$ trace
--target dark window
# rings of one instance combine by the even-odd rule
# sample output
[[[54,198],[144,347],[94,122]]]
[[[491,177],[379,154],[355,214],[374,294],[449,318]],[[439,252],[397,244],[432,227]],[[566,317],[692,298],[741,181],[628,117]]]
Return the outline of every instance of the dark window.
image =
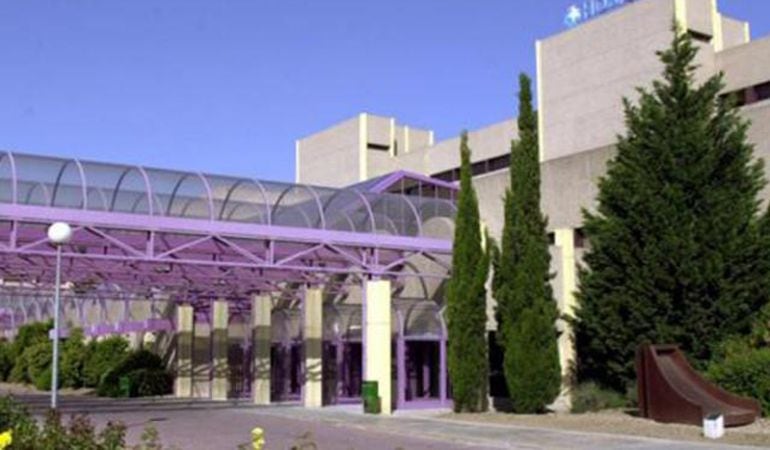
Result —
[[[712,36],[698,31],[692,30],[688,30],[688,34],[693,40],[706,43],[710,43],[712,39]]]
[[[762,101],[770,98],[770,81],[762,84],[756,85],[754,88],[756,95],[757,101]]]
[[[510,167],[510,153],[502,156],[490,159],[488,168],[490,172],[505,169]]]
[[[548,235],[548,239],[549,245],[555,245],[555,233],[553,232],[549,232]]]
[[[387,145],[372,143],[368,143],[366,147],[371,150],[386,151],[390,151],[390,147]]]
[[[476,176],[507,168],[510,166],[510,154],[506,154],[504,155],[473,163],[471,167],[472,175]],[[454,169],[438,173],[431,175],[432,177],[446,181],[452,182],[460,180],[460,172],[458,167]]]
[[[585,246],[586,239],[584,231],[582,228],[578,228],[574,230],[574,246],[577,248],[584,248]]]
[[[765,100],[770,99],[770,82],[766,82],[724,94],[720,97],[724,99],[732,101],[736,107],[741,107]]]

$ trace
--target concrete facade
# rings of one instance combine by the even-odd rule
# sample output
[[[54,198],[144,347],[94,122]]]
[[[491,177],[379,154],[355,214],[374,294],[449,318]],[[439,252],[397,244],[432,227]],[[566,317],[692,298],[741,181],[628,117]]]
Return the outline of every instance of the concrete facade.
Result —
[[[653,80],[660,77],[663,66],[655,52],[669,47],[672,40],[674,18],[680,31],[689,33],[699,47],[697,82],[721,72],[725,75],[725,94],[737,94],[742,104],[740,114],[753,123],[747,136],[755,146],[755,157],[767,159],[770,155],[770,37],[751,41],[748,23],[722,15],[715,0],[639,0],[575,27],[535,43],[537,63],[536,85],[540,132],[542,208],[549,219],[549,231],[553,234],[552,269],[555,274],[554,289],[563,312],[569,313],[574,303],[575,268],[583,251],[581,237],[582,209],[594,209],[598,181],[615,152],[617,136],[625,130],[622,98],[637,99],[637,87],[650,88]],[[350,132],[348,121],[298,141],[297,182],[317,183],[338,186],[350,181],[342,168],[327,161],[340,157],[341,144],[357,137],[367,138],[367,144],[360,141],[344,160],[357,160],[359,171],[354,171],[359,181],[397,170],[407,170],[456,182],[452,171],[459,167],[459,137],[436,142],[431,140],[420,148],[414,140],[406,151],[376,152],[369,143],[392,149],[404,146],[383,130],[394,127],[396,119],[366,115],[356,119],[359,127]],[[474,175],[482,220],[494,237],[500,238],[503,221],[503,196],[509,184],[509,170],[499,164],[510,152],[510,141],[518,136],[514,118],[469,133]],[[568,364],[573,344],[564,337],[560,342],[562,363]],[[494,304],[491,298],[488,303],[490,329],[494,329]],[[770,189],[765,189],[764,200],[770,199]],[[323,165],[313,165],[312,160],[324,160]]]

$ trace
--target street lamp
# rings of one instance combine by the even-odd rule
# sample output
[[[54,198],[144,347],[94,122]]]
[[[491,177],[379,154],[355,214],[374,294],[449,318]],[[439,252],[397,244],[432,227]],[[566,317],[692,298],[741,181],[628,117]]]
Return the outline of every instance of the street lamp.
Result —
[[[54,313],[53,344],[51,394],[51,409],[57,409],[58,385],[59,353],[60,323],[60,299],[61,277],[61,265],[62,245],[68,243],[72,236],[72,229],[67,223],[57,222],[51,225],[47,231],[47,236],[50,242],[56,246],[56,263],[55,286]]]

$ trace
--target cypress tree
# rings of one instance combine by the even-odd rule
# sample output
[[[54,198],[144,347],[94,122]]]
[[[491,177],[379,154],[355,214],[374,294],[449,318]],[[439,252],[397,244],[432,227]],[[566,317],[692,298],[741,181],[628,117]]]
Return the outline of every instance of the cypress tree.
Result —
[[[624,101],[627,132],[620,137],[616,156],[610,161],[606,175],[600,181],[596,213],[585,212],[585,232],[591,244],[580,279],[576,325],[576,341],[579,356],[578,376],[621,391],[634,382],[634,354],[641,343],[676,343],[701,368],[726,336],[749,332],[752,315],[768,301],[768,248],[766,218],[760,221],[758,194],[764,185],[762,162],[753,158],[753,149],[746,138],[748,124],[737,115],[736,109],[718,95],[723,88],[722,75],[714,76],[698,86],[695,79],[697,49],[689,36],[676,30],[671,48],[658,54],[665,67],[661,78],[648,89],[639,89],[639,102]]]
[[[447,286],[448,344],[448,366],[455,412],[479,412],[486,411],[488,407],[487,393],[488,367],[486,332],[486,292],[485,285],[488,274],[489,262],[489,254],[485,251],[482,239],[477,197],[471,182],[470,151],[467,140],[467,133],[463,132],[461,139],[461,177],[453,247],[452,266],[452,275]]]
[[[537,117],[532,105],[531,80],[523,73],[520,77],[518,132],[519,139],[511,143],[510,189],[506,193],[504,203],[505,220],[501,245],[495,264],[496,271],[493,286],[498,306],[499,333],[504,352],[504,373],[515,412],[527,413],[542,412],[558,395],[561,382],[555,323],[558,314],[550,283],[550,258],[545,218],[540,207],[540,174]]]

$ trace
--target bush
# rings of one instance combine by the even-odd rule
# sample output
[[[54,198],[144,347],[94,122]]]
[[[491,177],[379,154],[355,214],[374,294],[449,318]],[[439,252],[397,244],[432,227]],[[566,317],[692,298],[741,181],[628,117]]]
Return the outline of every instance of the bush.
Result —
[[[115,367],[125,358],[128,353],[128,342],[123,338],[119,336],[112,336],[100,341],[93,341],[89,343],[85,351],[85,357],[83,373],[83,384],[88,387],[97,387],[103,375],[111,369]]]
[[[159,356],[147,350],[138,350],[129,353],[114,367],[106,372],[100,381],[97,392],[101,396],[117,397],[121,395],[120,381],[121,377],[129,375],[130,373],[140,369],[148,369],[165,370],[162,360]]]
[[[155,368],[151,369],[144,368],[132,371],[125,375],[130,386],[129,397],[141,397],[156,396],[170,394],[173,389],[173,376],[168,370]]]
[[[577,413],[594,412],[607,409],[619,408],[627,406],[628,402],[622,395],[614,391],[603,389],[593,382],[587,382],[578,385],[572,389],[571,393],[572,407],[572,412]]]
[[[50,367],[52,358],[52,347],[50,342],[39,342],[25,349],[15,363],[11,373],[11,377],[12,381],[22,383],[32,383],[37,385],[39,380],[42,378],[44,372]],[[50,388],[50,381],[47,387]]]
[[[48,359],[48,364],[50,364],[51,354],[51,344],[48,333],[52,326],[51,322],[37,323],[27,324],[20,327],[16,337],[10,345],[9,355],[13,366],[9,375],[9,380],[18,383],[30,383],[34,382],[34,378],[29,375],[29,368],[33,358],[37,366],[35,370],[44,368],[40,368],[40,353],[46,351],[42,348],[46,346],[49,348]]]
[[[762,348],[758,349],[748,349],[740,352],[728,353],[723,360],[713,362],[709,367],[706,376],[721,387],[735,394],[753,398],[759,401],[765,416],[770,415],[770,348]]]
[[[6,381],[10,375],[10,373],[13,367],[13,358],[11,352],[11,344],[5,341],[0,341],[0,381]]]
[[[11,430],[13,442],[11,447],[15,450],[58,450],[62,449],[117,450],[125,448],[125,426],[120,423],[108,423],[97,435],[96,430],[87,417],[83,416],[74,416],[66,426],[62,423],[60,414],[50,410],[41,427],[23,406],[8,397],[1,397],[0,402],[0,430]]]
[[[84,384],[84,372],[87,353],[82,330],[77,327],[71,330],[68,338],[62,342],[61,346],[60,375],[60,387],[81,388]]]

